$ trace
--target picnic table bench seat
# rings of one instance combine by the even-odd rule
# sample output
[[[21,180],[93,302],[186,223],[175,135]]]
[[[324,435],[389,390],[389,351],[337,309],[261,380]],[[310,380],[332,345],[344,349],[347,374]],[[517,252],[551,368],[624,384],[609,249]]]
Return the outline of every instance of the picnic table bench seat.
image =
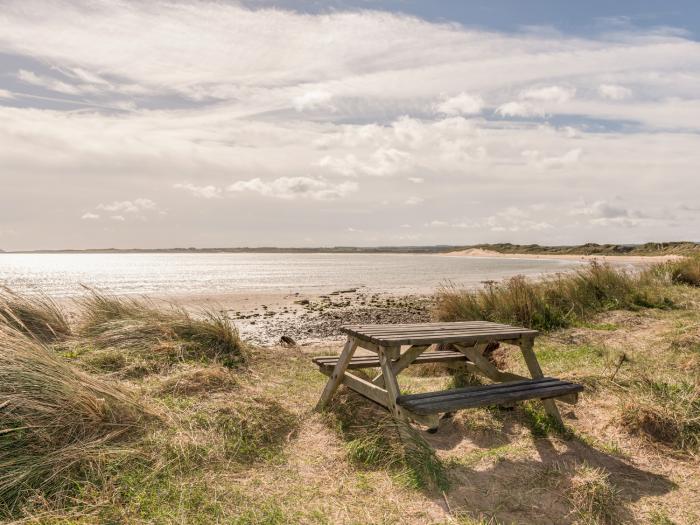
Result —
[[[461,409],[482,407],[499,404],[503,404],[532,399],[548,399],[570,394],[575,394],[583,390],[584,386],[554,378],[536,379],[493,384],[480,387],[469,387],[433,392],[404,395],[399,396],[396,400],[397,404],[419,415],[425,415],[450,412]]]
[[[448,350],[438,350],[423,353],[414,360],[412,364],[417,364],[436,363],[440,364],[461,363],[469,362],[468,358],[461,352]],[[347,368],[350,369],[359,369],[380,367],[379,357],[375,355],[354,356],[349,362]],[[311,359],[319,368],[323,373],[327,374],[332,371],[338,362],[339,356],[319,356]]]

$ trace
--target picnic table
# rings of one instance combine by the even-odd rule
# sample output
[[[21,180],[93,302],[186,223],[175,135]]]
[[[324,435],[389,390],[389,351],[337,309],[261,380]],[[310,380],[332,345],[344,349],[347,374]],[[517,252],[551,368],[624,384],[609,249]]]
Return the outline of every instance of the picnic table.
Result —
[[[312,359],[329,378],[317,405],[318,410],[326,406],[341,383],[370,400],[388,409],[396,419],[425,425],[433,431],[437,430],[440,416],[462,409],[494,405],[506,405],[529,399],[540,399],[547,413],[561,425],[562,421],[554,399],[575,405],[582,385],[544,376],[533,349],[534,341],[539,332],[530,329],[483,321],[406,324],[348,325],[340,328],[348,337],[340,356],[316,357]],[[487,385],[413,394],[402,394],[397,377],[407,366],[441,362],[453,368],[462,368],[490,379],[493,383]],[[514,345],[520,349],[531,378],[500,370],[483,354],[486,348],[496,343]],[[381,370],[371,381],[349,371],[377,367]],[[358,347],[370,351],[368,355],[354,355]],[[428,351],[434,345],[436,350]]]

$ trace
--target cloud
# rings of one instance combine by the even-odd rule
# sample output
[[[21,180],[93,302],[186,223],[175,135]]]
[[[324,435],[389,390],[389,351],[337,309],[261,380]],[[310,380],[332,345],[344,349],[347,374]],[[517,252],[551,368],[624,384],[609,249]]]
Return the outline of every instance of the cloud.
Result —
[[[600,226],[618,226],[630,228],[652,223],[657,220],[646,213],[638,210],[628,208],[619,203],[613,204],[606,200],[598,200],[589,205],[584,204],[572,208],[569,213],[570,215],[587,217],[589,224]]]
[[[100,218],[100,216],[101,215],[90,212],[85,212],[81,217],[82,220],[96,220]]]
[[[411,196],[404,201],[405,204],[410,206],[417,205],[423,203],[425,199],[421,197],[415,196]]]
[[[6,0],[0,20],[0,52],[16,65],[0,82],[4,95],[0,109],[0,164],[3,168],[3,223],[17,231],[13,246],[43,247],[59,243],[66,226],[75,226],[75,211],[63,215],[51,204],[59,199],[67,209],[133,220],[154,217],[166,208],[173,219],[197,209],[197,219],[174,227],[170,220],[154,221],[127,237],[114,233],[112,245],[230,244],[233,228],[239,243],[330,243],[350,224],[361,224],[377,243],[395,242],[401,224],[415,223],[415,210],[405,205],[420,188],[421,213],[451,225],[430,228],[424,242],[456,242],[467,228],[471,239],[569,243],[574,241],[691,238],[698,230],[691,213],[680,213],[674,224],[657,211],[655,218],[634,216],[632,212],[685,201],[699,192],[700,43],[682,34],[622,28],[612,34],[575,36],[536,29],[527,33],[490,31],[370,9],[299,12],[287,9],[246,8],[246,2],[114,2],[103,0]],[[624,193],[628,216],[570,215],[566,206],[573,191],[590,204]],[[218,206],[200,206],[192,197],[211,198],[235,198],[238,213],[222,216]],[[107,241],[86,223],[79,242],[94,246]],[[122,196],[157,195],[158,206],[150,210]],[[527,211],[527,218],[497,214],[493,202]],[[29,204],[40,210],[34,223],[23,218]],[[622,230],[629,221],[644,221],[637,234]],[[446,210],[464,209],[468,203],[469,216],[445,217]],[[240,178],[229,192],[219,181],[232,179]],[[536,201],[546,209],[530,209]]]
[[[598,88],[598,92],[601,97],[608,99],[617,101],[626,99],[632,96],[632,91],[628,88],[620,85],[612,84],[601,84]]]
[[[504,117],[544,117],[545,113],[543,109],[528,102],[511,101],[500,105],[495,111],[496,114]]]
[[[133,200],[117,201],[107,204],[97,204],[96,209],[113,212],[118,211],[129,213],[136,213],[141,211],[154,210],[157,208],[156,203],[150,199],[144,198],[138,198]]]
[[[342,198],[350,193],[357,191],[358,185],[354,182],[345,182],[334,184],[321,179],[317,179],[309,177],[281,177],[270,181],[264,181],[259,178],[255,178],[248,180],[237,181],[226,188],[227,192],[254,192],[264,196],[288,200],[300,198],[306,198],[316,200],[330,200]]]
[[[294,98],[292,104],[297,111],[300,112],[307,110],[322,109],[332,109],[333,105],[331,104],[332,94],[326,91],[316,90],[318,91],[310,91]]]
[[[222,196],[222,189],[213,185],[199,186],[189,183],[175,183],[172,188],[186,190],[187,191],[197,197],[208,199],[219,198]]]
[[[122,222],[126,220],[126,219],[124,216],[120,215],[113,215],[109,217],[111,218],[110,219],[120,222]]]
[[[0,89],[0,99],[4,98],[6,99],[10,99],[14,98],[14,97],[13,93],[9,91],[4,89]]]
[[[436,105],[435,109],[436,113],[450,116],[469,115],[479,114],[482,110],[485,102],[479,97],[463,92],[453,97],[448,98]]]
[[[540,151],[534,150],[526,150],[522,152],[523,157],[527,158],[530,163],[538,168],[549,169],[558,169],[577,164],[579,162],[582,152],[582,148],[575,148],[566,152],[559,156],[545,156]]]
[[[554,86],[536,87],[530,88],[521,92],[520,94],[520,98],[526,100],[532,100],[542,102],[548,102],[563,103],[573,99],[576,93],[576,89],[568,87],[553,85]]]

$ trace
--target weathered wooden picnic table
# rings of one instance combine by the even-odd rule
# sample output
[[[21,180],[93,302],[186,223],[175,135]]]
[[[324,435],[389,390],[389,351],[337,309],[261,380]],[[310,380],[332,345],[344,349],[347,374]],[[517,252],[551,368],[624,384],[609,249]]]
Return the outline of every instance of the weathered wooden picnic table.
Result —
[[[483,321],[379,325],[347,325],[340,329],[349,336],[340,356],[316,357],[312,359],[329,378],[317,405],[317,410],[325,407],[341,383],[390,411],[396,419],[425,425],[433,430],[437,430],[440,415],[462,409],[493,405],[506,405],[529,399],[541,399],[547,413],[561,424],[562,420],[554,400],[575,404],[579,392],[584,389],[581,385],[544,376],[533,349],[534,341],[539,332],[530,329]],[[457,368],[461,367],[492,380],[493,384],[423,393],[402,395],[397,377],[407,366],[426,363],[443,363]],[[484,349],[496,342],[518,346],[531,376],[527,377],[500,370],[484,355]],[[370,381],[350,372],[349,370],[380,367],[380,373]],[[354,357],[357,347],[369,350],[372,354]],[[428,351],[435,344],[438,350]]]

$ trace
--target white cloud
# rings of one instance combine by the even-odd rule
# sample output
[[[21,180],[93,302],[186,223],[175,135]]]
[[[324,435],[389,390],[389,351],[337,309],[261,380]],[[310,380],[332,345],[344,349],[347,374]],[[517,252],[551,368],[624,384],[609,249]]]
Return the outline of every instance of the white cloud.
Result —
[[[317,179],[309,177],[281,177],[270,181],[264,181],[259,178],[255,178],[248,180],[237,181],[226,188],[230,192],[254,192],[265,196],[288,200],[299,198],[305,198],[317,200],[330,200],[342,198],[350,193],[357,191],[358,185],[354,182],[345,182],[334,184],[321,179]]]
[[[4,89],[0,89],[0,98],[10,99],[14,98],[14,95],[9,91]]]
[[[574,148],[558,156],[546,156],[537,150],[526,150],[522,152],[523,157],[527,158],[530,163],[538,168],[551,169],[557,169],[577,164],[579,162],[582,152],[582,148]]]
[[[599,95],[604,98],[612,100],[623,100],[628,98],[632,96],[632,91],[628,88],[620,85],[612,84],[601,84],[598,88]]]
[[[332,94],[326,91],[318,90],[316,91],[310,91],[294,98],[292,103],[296,111],[300,112],[305,110],[324,109],[332,109],[333,105],[331,104]]]
[[[408,177],[408,181],[413,183],[416,184],[421,184],[425,182],[425,179],[422,177]]]
[[[413,205],[417,205],[423,203],[425,199],[421,197],[415,196],[411,196],[405,200],[404,203],[411,206]]]
[[[541,102],[548,102],[563,103],[573,99],[576,93],[576,89],[575,88],[553,85],[552,86],[538,87],[533,87],[523,91],[519,94],[521,99],[538,101]]]
[[[469,115],[479,114],[482,110],[485,102],[478,96],[474,96],[464,92],[463,92],[453,97],[448,98],[436,105],[435,109],[437,113],[450,116]]]
[[[495,110],[496,114],[505,117],[544,117],[545,113],[543,109],[528,102],[511,101],[501,105]]]
[[[222,193],[222,189],[213,185],[199,186],[189,183],[175,183],[172,188],[186,190],[187,191],[197,197],[208,199],[220,198]]]
[[[85,212],[81,217],[82,220],[96,220],[100,218],[100,216],[101,215],[90,212]]]
[[[112,212],[119,211],[129,213],[136,213],[141,211],[154,210],[157,208],[156,203],[150,199],[144,198],[138,198],[133,200],[117,201],[107,204],[103,204],[101,203],[96,206],[97,209]]]
[[[110,216],[110,219],[120,222],[122,222],[126,220],[124,216],[120,215],[114,215]]]

